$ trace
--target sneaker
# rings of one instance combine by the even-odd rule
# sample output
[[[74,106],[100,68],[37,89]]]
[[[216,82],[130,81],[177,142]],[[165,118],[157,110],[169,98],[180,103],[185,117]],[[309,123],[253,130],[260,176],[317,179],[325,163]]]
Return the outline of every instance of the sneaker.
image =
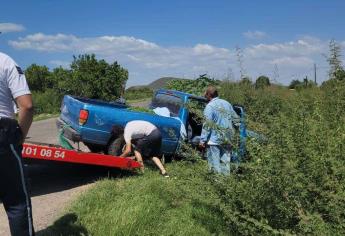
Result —
[[[168,178],[170,177],[168,173],[166,171],[164,174],[160,173],[163,177]]]

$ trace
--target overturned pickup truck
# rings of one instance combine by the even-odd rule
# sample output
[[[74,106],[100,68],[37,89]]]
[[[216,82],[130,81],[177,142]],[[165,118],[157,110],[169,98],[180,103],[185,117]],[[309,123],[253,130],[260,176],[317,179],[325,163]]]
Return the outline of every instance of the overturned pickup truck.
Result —
[[[61,108],[61,114],[57,122],[58,129],[62,131],[65,138],[74,142],[82,142],[93,152],[102,152],[116,156],[120,155],[123,147],[123,140],[120,134],[114,132],[114,126],[119,126],[124,127],[127,122],[134,120],[144,120],[153,123],[162,132],[162,153],[167,156],[172,156],[176,154],[180,147],[181,141],[191,142],[196,137],[201,135],[202,123],[197,119],[197,115],[189,108],[188,104],[193,103],[201,110],[206,106],[207,101],[205,98],[178,91],[161,89],[156,91],[149,107],[158,114],[152,113],[136,111],[129,106],[119,103],[110,103],[98,100],[77,97],[66,95],[63,100]],[[239,151],[238,155],[244,155],[245,149],[246,125],[245,127],[244,111],[241,106],[234,106],[234,109],[240,117],[240,122],[238,126],[239,144]]]

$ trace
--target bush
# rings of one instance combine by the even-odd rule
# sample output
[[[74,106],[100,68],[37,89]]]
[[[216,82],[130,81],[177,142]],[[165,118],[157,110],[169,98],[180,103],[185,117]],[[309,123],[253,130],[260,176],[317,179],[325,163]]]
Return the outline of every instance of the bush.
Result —
[[[255,84],[255,88],[259,89],[262,88],[270,86],[270,81],[268,77],[266,76],[259,76],[256,81]]]
[[[216,86],[220,84],[220,81],[215,80],[210,78],[206,75],[202,75],[197,78],[198,79],[192,80],[187,79],[181,80],[172,80],[168,82],[166,88],[169,89],[186,92],[192,94],[196,95],[203,96],[206,88],[207,86],[212,85]]]
[[[42,92],[49,88],[53,88],[54,86],[53,82],[51,79],[51,73],[48,68],[49,67],[44,66],[40,66],[35,64],[31,64],[25,71],[25,75],[29,86],[31,90],[31,91]]]
[[[222,92],[233,100],[239,100],[245,104],[250,122],[261,122],[265,125],[263,130],[269,139],[268,146],[260,146],[252,141],[248,142],[248,150],[253,158],[242,166],[243,174],[234,175],[224,180],[219,186],[219,192],[223,199],[222,208],[233,235],[286,235],[290,234],[307,235],[343,235],[345,231],[345,219],[343,211],[345,204],[345,190],[344,186],[345,170],[344,146],[345,140],[345,93],[345,84],[320,88],[308,88],[292,94],[287,98],[283,96],[284,90],[247,91],[242,94],[234,94],[234,88],[239,89],[238,85],[230,84],[231,90],[226,90]]]
[[[63,96],[56,91],[52,89],[46,89],[46,91],[44,92],[34,92],[32,93],[34,106],[35,115],[45,113],[52,114],[56,114],[60,112],[59,110],[61,105],[61,103]]]
[[[61,89],[70,94],[78,96],[109,101],[114,101],[118,98],[123,95],[125,84],[128,78],[128,71],[123,68],[116,62],[109,64],[104,60],[97,60],[94,55],[89,55],[85,54],[74,58],[73,62],[71,64],[71,68],[70,77],[61,84],[60,83]]]
[[[237,174],[233,173],[230,177],[220,178],[215,184],[221,199],[220,208],[230,229],[229,235],[345,235],[345,215],[343,211],[345,204],[345,144],[345,83],[341,80],[330,80],[320,88],[313,86],[304,86],[300,90],[292,91],[286,88],[274,86],[257,90],[249,83],[235,83],[227,82],[220,84],[220,96],[228,100],[233,104],[243,104],[246,110],[248,126],[252,129],[264,133],[268,138],[268,144],[264,146],[260,145],[253,140],[248,140],[247,149],[250,154],[251,159],[241,164],[240,170]]]
[[[33,64],[27,68],[25,72],[29,86],[33,93],[34,105],[36,107],[35,112],[36,114],[47,113],[57,113],[60,107],[61,101],[64,95],[72,95],[109,101],[114,101],[123,95],[126,82],[128,78],[128,71],[120,66],[117,62],[110,64],[103,60],[97,60],[93,54],[91,55],[85,54],[74,58],[70,71],[61,67],[53,69],[52,73],[46,66],[41,66]]]
[[[151,88],[147,87],[143,87],[135,88],[137,87],[133,87],[128,89],[125,91],[125,99],[128,100],[144,99],[148,98],[152,98],[153,94],[153,90]]]

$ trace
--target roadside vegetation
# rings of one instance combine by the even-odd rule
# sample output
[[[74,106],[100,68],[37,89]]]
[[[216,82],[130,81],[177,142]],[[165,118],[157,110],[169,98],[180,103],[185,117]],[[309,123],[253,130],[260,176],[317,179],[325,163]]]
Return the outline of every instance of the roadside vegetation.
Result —
[[[120,66],[117,62],[109,63],[104,60],[100,60],[96,59],[95,55],[86,55],[74,56],[69,69],[65,69],[61,67],[50,70],[47,67],[34,64],[30,65],[25,71],[25,74],[31,91],[32,91],[35,108],[35,115],[44,113],[49,114],[58,114],[63,96],[66,94],[91,98],[100,99],[107,101],[114,101],[123,95],[124,93],[125,84],[128,78],[128,71]]]
[[[319,86],[306,84],[302,84],[295,90],[268,83],[266,78],[261,78],[259,85],[246,78],[238,82],[218,81],[202,76],[196,80],[172,81],[168,84],[169,88],[190,92],[201,95],[207,85],[211,83],[219,87],[222,98],[229,100],[233,104],[242,104],[246,110],[248,127],[265,135],[268,139],[265,145],[249,139],[247,145],[247,157],[229,177],[225,177],[208,174],[205,161],[199,156],[167,165],[171,179],[165,179],[158,175],[156,170],[148,171],[143,175],[97,182],[94,188],[74,202],[66,214],[59,219],[46,232],[59,235],[71,234],[78,235],[88,234],[93,235],[345,235],[345,73],[341,65],[331,67],[334,60],[330,60],[330,79]],[[331,52],[329,59],[337,55]],[[69,220],[69,216],[73,216],[73,222]]]
[[[266,135],[269,139],[266,145],[259,144],[252,140],[248,141],[248,155],[246,161],[241,164],[239,169],[227,178],[207,174],[205,162],[197,157],[194,162],[184,161],[168,165],[168,169],[172,176],[169,180],[158,175],[157,171],[148,171],[143,175],[111,180],[99,181],[94,188],[76,201],[67,213],[74,215],[75,222],[61,222],[64,216],[51,227],[49,232],[63,232],[62,236],[69,230],[81,228],[91,235],[273,235],[343,235],[345,231],[345,219],[343,210],[345,206],[345,158],[344,154],[345,132],[345,78],[327,81],[323,86],[294,91],[279,87],[269,87],[262,89],[257,89],[252,85],[228,82],[220,84],[223,97],[246,107],[248,123],[251,128]]]
[[[174,175],[169,178],[163,178],[158,174],[156,169],[147,170],[144,175],[127,176],[126,178],[98,181],[96,186],[78,199],[64,216],[57,220],[54,225],[46,230],[43,235],[158,235],[228,235],[228,228],[223,219],[223,215],[218,206],[220,200],[216,189],[213,185],[214,181],[206,172],[206,163],[202,162],[194,163],[180,162],[167,165],[168,170]],[[73,221],[69,221],[72,217]]]
[[[153,94],[153,90],[151,88],[147,87],[132,87],[127,89],[126,88],[125,94],[124,96],[127,102],[135,102],[144,101],[148,99],[152,98]]]

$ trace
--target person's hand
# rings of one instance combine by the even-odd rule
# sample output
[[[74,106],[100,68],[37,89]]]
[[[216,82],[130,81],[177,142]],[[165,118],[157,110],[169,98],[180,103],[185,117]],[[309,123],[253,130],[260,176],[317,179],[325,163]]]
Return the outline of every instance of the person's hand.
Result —
[[[143,162],[140,162],[139,160],[139,162],[141,165],[140,169],[141,173],[144,173],[145,172],[145,168]]]
[[[206,144],[204,143],[199,143],[199,149],[203,150],[204,149],[206,148]]]

